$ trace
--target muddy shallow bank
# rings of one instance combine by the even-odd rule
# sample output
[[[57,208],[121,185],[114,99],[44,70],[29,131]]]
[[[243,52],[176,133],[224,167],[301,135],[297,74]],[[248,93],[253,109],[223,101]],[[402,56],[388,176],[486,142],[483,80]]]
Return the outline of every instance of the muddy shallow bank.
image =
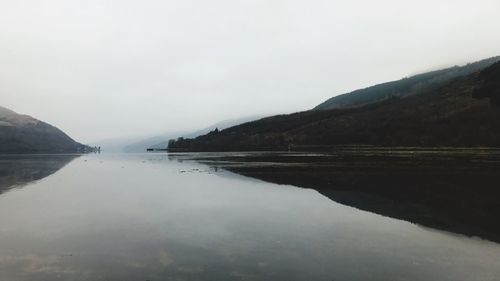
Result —
[[[239,174],[274,183],[285,184],[314,189],[335,201],[361,209],[392,217],[406,220],[426,226],[473,236],[477,236],[495,241],[500,241],[500,225],[497,220],[500,213],[499,195],[500,171],[500,150],[484,148],[398,148],[350,147],[327,153],[274,152],[270,153],[232,153],[170,154],[175,158],[194,159],[217,168],[223,168]]]

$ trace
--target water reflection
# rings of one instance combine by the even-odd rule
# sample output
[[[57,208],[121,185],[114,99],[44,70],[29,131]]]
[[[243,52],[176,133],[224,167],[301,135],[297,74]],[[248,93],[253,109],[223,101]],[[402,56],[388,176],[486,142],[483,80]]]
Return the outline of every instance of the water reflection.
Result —
[[[40,180],[58,171],[71,161],[80,155],[64,155],[0,155],[0,194],[10,189],[23,186],[35,181]]]
[[[87,155],[76,159],[52,176],[30,184],[30,188],[17,189],[0,196],[0,280],[19,281],[30,280],[114,280],[118,281],[195,280],[337,280],[493,280],[500,275],[500,246],[490,242],[426,230],[411,224],[351,208],[333,202],[313,190],[278,185],[247,178],[191,161],[168,160],[164,154],[152,155]]]
[[[171,159],[195,160],[215,168],[223,168],[239,174],[273,183],[291,185],[314,189],[336,202],[395,218],[406,220],[430,227],[500,241],[500,226],[497,222],[500,206],[497,199],[500,195],[500,191],[497,186],[500,181],[500,149],[467,149],[445,148],[441,149],[365,148],[354,149],[350,148],[327,153],[273,152],[170,154]]]

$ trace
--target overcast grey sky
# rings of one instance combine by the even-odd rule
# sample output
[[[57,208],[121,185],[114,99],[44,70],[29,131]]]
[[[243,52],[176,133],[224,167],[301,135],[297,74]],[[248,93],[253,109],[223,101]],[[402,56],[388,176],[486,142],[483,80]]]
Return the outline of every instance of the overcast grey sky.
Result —
[[[117,136],[145,134],[201,128],[221,120],[251,115],[284,113],[308,109],[330,97],[348,91],[431,69],[472,61],[500,54],[500,0],[422,0],[416,1],[372,0],[282,0],[243,1],[233,0],[140,0],[78,0],[0,0],[0,104],[22,113],[28,114],[57,126],[79,141],[88,142]]]

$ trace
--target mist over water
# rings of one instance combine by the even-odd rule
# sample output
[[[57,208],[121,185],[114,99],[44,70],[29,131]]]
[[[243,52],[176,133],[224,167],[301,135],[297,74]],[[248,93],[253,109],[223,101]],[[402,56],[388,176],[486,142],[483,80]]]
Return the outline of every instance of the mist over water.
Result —
[[[313,190],[273,184],[247,178],[178,157],[156,154],[116,155],[86,155],[76,158],[56,172],[42,179],[36,179],[0,195],[0,279],[7,280],[293,280],[493,280],[500,275],[500,245],[491,242],[421,227],[410,223],[373,214],[335,203]],[[8,157],[12,164],[27,160]]]

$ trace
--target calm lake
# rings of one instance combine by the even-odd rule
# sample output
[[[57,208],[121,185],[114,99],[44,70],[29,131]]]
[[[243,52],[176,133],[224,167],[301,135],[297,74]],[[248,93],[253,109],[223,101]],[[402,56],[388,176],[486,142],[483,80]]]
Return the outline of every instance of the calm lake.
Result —
[[[382,216],[339,204],[310,189],[268,183],[238,175],[193,161],[161,154],[102,155],[64,156],[0,156],[0,280],[16,281],[21,280],[104,280],[108,281],[205,280],[321,280],[329,281],[381,280],[500,280],[500,245],[492,242],[422,227],[411,223]]]

